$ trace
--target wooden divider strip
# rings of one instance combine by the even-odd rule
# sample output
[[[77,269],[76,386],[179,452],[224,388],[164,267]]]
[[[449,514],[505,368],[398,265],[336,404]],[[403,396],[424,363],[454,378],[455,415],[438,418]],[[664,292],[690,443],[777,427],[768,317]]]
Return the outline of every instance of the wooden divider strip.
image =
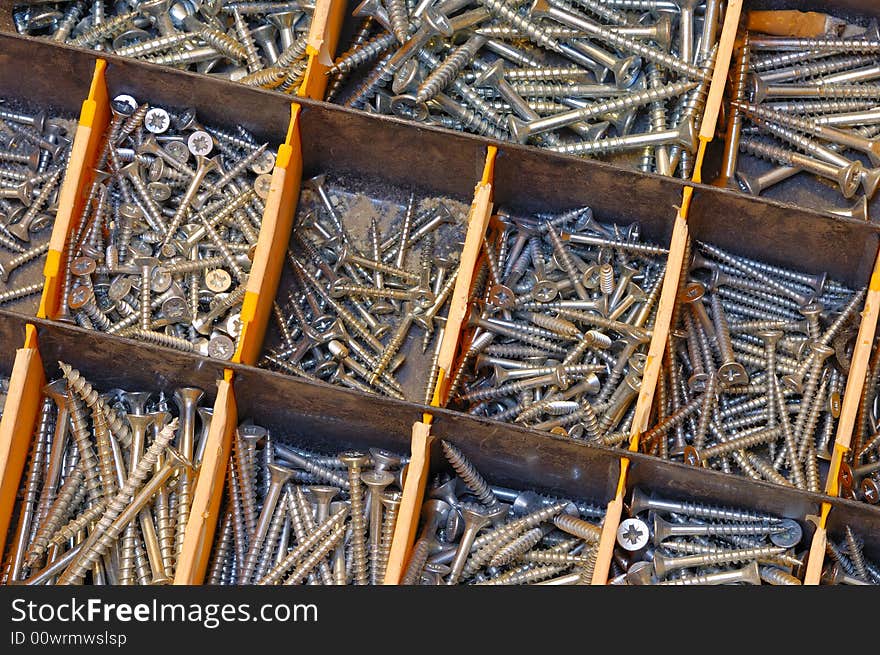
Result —
[[[438,361],[439,371],[432,405],[441,406],[446,404],[449,381],[448,374],[451,370],[460,346],[462,329],[470,310],[468,301],[476,269],[476,265],[492,211],[492,187],[494,179],[494,167],[497,154],[497,147],[489,145],[481,181],[476,185],[473,199],[467,219],[468,227],[464,244],[459,261],[459,270],[452,296]],[[430,423],[431,417],[426,413],[423,421]]]
[[[237,351],[233,357],[233,362],[254,365],[259,356],[281,276],[285,256],[289,243],[300,190],[303,163],[299,120],[301,106],[292,102],[290,120],[285,143],[279,146],[269,193],[267,197],[255,253],[240,314],[242,327]]]
[[[617,533],[621,519],[626,488],[626,484],[630,462],[628,457],[620,457],[620,470],[617,488],[614,498],[608,503],[601,531],[596,562],[590,584],[595,585],[606,585],[607,583],[613,557],[613,551],[617,537]]]
[[[875,262],[867,293],[848,375],[838,423],[831,463],[825,485],[825,492],[831,496],[837,496],[839,492],[839,475],[844,455],[849,449],[861,399],[864,388],[880,310],[880,251]]]
[[[218,381],[218,389],[213,411],[211,426],[195,485],[189,521],[186,527],[182,549],[177,563],[173,585],[202,584],[210,557],[222,498],[227,466],[230,458],[232,436],[238,422],[237,408],[232,385],[233,371],[225,369],[223,379]]]
[[[310,27],[307,50],[309,60],[304,80],[297,93],[301,97],[306,97],[318,100],[323,100],[328,80],[327,69],[332,65],[348,3],[344,0],[317,0]]]
[[[743,6],[743,0],[729,0],[719,41],[715,67],[703,117],[699,138],[703,141],[711,141],[714,137],[723,99],[723,95],[730,66],[735,41]]]
[[[35,327],[28,325],[24,347],[16,351],[4,412],[0,424],[0,553],[5,552],[5,544],[15,505],[17,495],[38,417],[42,395],[42,389],[46,383],[42,360],[37,348]]]
[[[415,538],[419,523],[420,512],[430,470],[430,451],[432,439],[430,422],[416,422],[413,426],[412,432],[410,460],[407,469],[398,517],[393,537],[384,581],[384,585],[398,585],[402,579],[411,547]]]
[[[827,518],[831,510],[831,505],[827,502],[822,504],[820,517],[808,516],[807,519],[813,521],[816,525],[816,530],[813,536],[807,562],[807,567],[805,572],[803,584],[806,586],[815,586],[820,584],[826,553],[827,534],[826,527]]]
[[[58,198],[58,209],[53,227],[44,269],[44,287],[37,318],[56,318],[59,312],[64,275],[64,253],[68,239],[72,234],[83,211],[87,192],[94,177],[93,163],[98,155],[98,148],[109,121],[110,107],[105,78],[106,60],[97,59],[88,97],[82,104],[81,112],[70,155]]]

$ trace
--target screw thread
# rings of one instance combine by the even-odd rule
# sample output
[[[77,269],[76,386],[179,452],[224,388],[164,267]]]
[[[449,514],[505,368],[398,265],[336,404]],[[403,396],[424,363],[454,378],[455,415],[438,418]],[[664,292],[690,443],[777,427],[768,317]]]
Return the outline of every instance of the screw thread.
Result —
[[[311,506],[307,500],[304,493],[300,487],[294,487],[294,501],[299,505],[304,527],[308,532],[315,531],[316,525]],[[326,562],[319,563],[319,576],[321,581],[326,585],[332,584],[332,575],[329,567]]]
[[[405,0],[387,0],[386,5],[389,21],[391,25],[391,30],[395,38],[401,45],[405,43],[409,37],[410,29],[409,14]]]
[[[880,52],[880,41],[867,38],[830,38],[826,37],[816,38],[799,37],[801,38],[786,37],[780,38],[768,37],[755,40],[754,46],[758,49],[775,49],[779,48],[794,49],[801,51],[842,51],[850,53],[875,53]]]
[[[115,49],[114,54],[124,57],[136,58],[172,49],[192,39],[191,35],[187,33],[179,33],[160,37],[137,43],[121,48]]]
[[[779,427],[774,427],[731,439],[727,441],[710,446],[700,451],[700,455],[703,461],[708,461],[714,458],[737,450],[746,449],[759,444],[768,443],[776,439],[783,433],[783,429]]]
[[[118,568],[118,584],[122,586],[130,586],[134,584],[135,580],[135,540],[137,535],[135,523],[131,522],[126,528],[122,540],[122,545],[120,550]]]
[[[174,542],[174,546],[175,562],[179,559],[182,549],[190,514],[190,509],[192,498],[192,482],[188,475],[185,474],[180,476],[177,485],[177,503],[176,512],[177,520],[175,525]]]
[[[473,465],[457,447],[445,440],[441,442],[444,455],[457,474],[465,484],[477,497],[479,502],[493,509],[497,508],[499,503],[489,485]]]
[[[375,557],[375,564],[372,571],[373,575],[373,585],[383,584],[385,576],[392,543],[400,507],[401,495],[396,493],[383,496],[382,501],[385,508],[385,513],[382,525],[380,545]]]
[[[420,538],[415,544],[411,553],[407,567],[401,580],[401,585],[409,586],[415,584],[421,574],[428,557],[431,543],[428,539]]]
[[[583,68],[572,66],[549,66],[545,67],[514,69],[505,72],[505,77],[509,82],[528,81],[542,81],[547,82],[556,79],[564,81],[581,78],[587,76]],[[563,35],[563,38],[575,38],[570,33],[576,33],[576,31],[563,28],[559,30],[567,33]],[[495,26],[486,29],[513,31],[508,28],[503,26]],[[478,33],[483,32],[482,28]],[[487,34],[487,36],[492,36],[492,34]]]
[[[167,334],[139,328],[130,328],[121,333],[120,331],[119,335],[143,341],[148,343],[178,350],[185,352],[193,352],[195,349],[195,345],[186,339]]]
[[[7,278],[12,271],[46,253],[49,249],[49,242],[44,244],[30,249],[10,259],[2,269],[1,277]]]
[[[477,582],[476,585],[522,585],[537,582],[554,576],[568,568],[570,565],[542,565],[538,566],[526,565],[525,566],[517,568],[488,580]]]
[[[214,550],[206,584],[209,585],[218,585],[223,584],[222,577],[229,558],[233,553],[233,510],[228,507],[224,513],[219,531],[220,537]]]
[[[547,34],[543,26],[539,25],[524,17],[502,0],[481,0],[481,4],[491,13],[522,32],[530,41],[553,52],[561,53],[563,49],[558,41]]]
[[[108,427],[107,423],[98,407],[92,407],[92,421],[97,451],[99,470],[99,477],[105,499],[111,497],[117,492],[116,471]]]
[[[464,43],[456,48],[437,68],[432,71],[416,91],[416,98],[418,102],[425,102],[445,89],[461,72],[464,68],[474,57],[479,49],[486,42],[486,37],[477,35],[470,38]]]
[[[495,549],[515,536],[550,519],[563,512],[568,507],[568,502],[557,502],[549,505],[505,524],[493,530],[484,533],[476,538],[472,546],[473,552],[490,544],[494,544]]]
[[[547,550],[538,550],[524,553],[520,558],[524,562],[540,564],[575,565],[583,566],[589,563],[589,556],[573,555],[566,552],[559,552]]]
[[[302,558],[311,551],[313,547],[333,532],[338,527],[342,527],[348,508],[343,507],[335,513],[304,539],[267,573],[263,578],[255,583],[259,585],[268,585],[277,584],[288,571],[299,563]]]
[[[573,0],[573,4],[577,5],[585,9],[599,17],[608,23],[623,27],[629,26],[631,22],[626,13],[610,6],[604,2],[600,2],[596,0]]]
[[[779,112],[812,115],[831,113],[841,113],[866,110],[875,106],[872,101],[864,99],[830,99],[828,100],[791,100],[783,102],[768,103],[768,107]]]
[[[760,566],[758,571],[763,582],[771,585],[784,586],[793,586],[802,585],[802,581],[796,577],[778,568],[770,566]]]
[[[361,468],[358,464],[351,464],[348,469],[351,516],[351,552],[353,567],[353,578],[356,585],[368,585],[368,573],[366,543],[366,523],[364,519],[364,499],[360,476]]]
[[[284,582],[285,585],[299,584],[329,553],[341,541],[345,534],[346,527],[342,524],[337,524],[326,538],[319,542],[314,551],[305,558],[302,561],[294,570]]]
[[[443,109],[459,121],[464,128],[483,136],[488,136],[501,140],[507,140],[507,133],[498,128],[496,123],[486,117],[483,113],[469,107],[461,105],[453,101],[445,101],[435,98]],[[480,96],[464,96],[466,101],[471,102]],[[480,98],[477,104],[484,105],[487,104]],[[494,110],[489,110],[495,115]]]
[[[25,563],[32,568],[38,563],[46,551],[50,542],[51,537],[58,531],[65,519],[72,513],[85,497],[84,477],[83,468],[78,464],[61,486],[57,496],[50,506],[43,521],[30,545],[26,554]]]
[[[283,68],[288,68],[303,58],[306,52],[308,44],[308,35],[304,35],[296,40],[287,48],[280,53],[275,63],[276,66]]]
[[[100,501],[102,494],[98,474],[97,458],[91,442],[85,406],[81,400],[73,396],[74,392],[72,385],[68,382],[71,429],[71,434],[77,447],[84,470],[85,478],[85,484],[89,501],[94,503]]]
[[[100,517],[107,507],[107,500],[101,499],[86,509],[79,515],[73,518],[54,532],[49,540],[49,544],[59,546],[66,541],[75,537],[78,532]]]
[[[544,535],[544,531],[539,527],[535,527],[510,541],[508,544],[497,550],[487,564],[491,567],[498,567],[506,565],[520,558],[535,547],[542,539]]]
[[[71,45],[79,47],[87,47],[92,45],[96,42],[116,34],[126,29],[133,20],[140,15],[138,11],[131,11],[113,17],[84,31],[81,35],[69,42]]]
[[[65,9],[63,17],[59,22],[56,31],[52,36],[52,40],[58,42],[65,42],[70,33],[73,28],[79,21],[82,16],[84,9],[84,4],[81,2],[74,2]]]
[[[107,507],[91,533],[89,538],[78,555],[59,578],[57,584],[73,584],[82,578],[88,569],[114,542],[123,528],[116,525],[117,519],[140,488],[154,467],[160,456],[164,452],[175,433],[178,423],[176,419],[164,427],[156,436],[154,440],[116,495],[107,502]],[[170,465],[166,463],[170,470]]]
[[[226,34],[217,30],[205,26],[198,29],[198,34],[201,39],[220,52],[237,61],[246,61],[248,58],[248,53],[245,46],[240,43]]]
[[[394,45],[396,40],[395,34],[390,33],[384,33],[373,38],[368,41],[361,47],[352,49],[340,56],[329,70],[335,74],[347,74],[364,64],[378,57]]]
[[[242,77],[236,81],[247,86],[256,86],[270,88],[274,88],[280,84],[288,75],[288,69],[276,66],[259,70]]]
[[[864,580],[870,580],[862,547],[855,535],[850,526],[846,526],[845,531],[845,538],[847,551],[857,575]]]
[[[601,535],[601,527],[575,516],[563,513],[554,517],[553,522],[556,527],[565,532],[581,539],[588,543],[598,543]]]

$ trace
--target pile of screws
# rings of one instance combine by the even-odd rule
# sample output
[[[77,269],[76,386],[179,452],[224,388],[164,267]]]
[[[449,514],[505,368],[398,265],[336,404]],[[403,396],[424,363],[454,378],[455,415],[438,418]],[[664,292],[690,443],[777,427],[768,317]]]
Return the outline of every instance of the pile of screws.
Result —
[[[629,517],[620,522],[612,565],[612,584],[642,585],[722,585],[742,583],[752,585],[801,585],[805,569],[807,551],[796,550],[803,540],[803,530],[797,521],[749,510],[714,506],[692,501],[678,502],[649,495],[636,487],[629,504]]]
[[[467,584],[490,585],[512,585],[535,584],[560,585],[590,584],[595,566],[604,508],[586,503],[544,496],[532,491],[517,491],[490,485],[457,447],[443,440],[443,453],[456,475],[439,474],[428,491],[428,498],[422,506],[420,531],[409,559],[401,584],[444,585]]]
[[[0,254],[7,251],[12,254],[0,256],[0,305],[38,294],[42,291],[42,260],[48,249],[50,229],[54,223],[58,197],[75,129],[75,122],[54,113],[50,115],[42,109],[36,110],[9,99],[0,98]],[[31,284],[10,284],[18,278],[26,277],[25,272],[34,272],[40,277],[36,280],[32,274]]]
[[[826,553],[834,561],[825,566],[822,575],[822,584],[835,585],[880,585],[880,565],[866,557],[863,551],[863,542],[849,526],[845,526],[845,532],[843,541],[835,541],[829,538],[826,543]]]
[[[353,12],[364,20],[349,49],[335,61],[326,99],[341,101],[345,106],[396,115],[429,124],[545,147],[555,152],[592,157],[623,153],[637,157],[640,170],[690,177],[694,162],[693,155],[714,65],[721,14],[719,0],[642,1],[618,7],[594,0],[536,0],[530,4],[517,0],[480,0],[476,3],[446,0],[432,7],[428,1],[411,4],[401,0],[364,0]],[[347,84],[349,73],[362,67],[364,74],[356,83]]]
[[[642,449],[665,458],[683,458],[686,463],[711,467],[797,488],[819,491],[819,460],[829,460],[851,353],[850,335],[857,326],[866,288],[856,292],[822,274],[811,275],[736,256],[710,244],[700,242],[690,261],[691,274],[683,277],[657,392],[658,422],[641,436]]]
[[[208,576],[208,584],[274,584],[378,585],[383,583],[398,514],[407,460],[385,450],[371,448],[368,454],[347,450],[334,456],[325,456],[296,447],[284,440],[275,440],[265,428],[247,422],[237,429],[227,479],[226,507],[223,511]]]
[[[241,331],[240,310],[258,236],[274,163],[274,153],[241,128],[235,133],[200,125],[192,108],[174,115],[160,107],[138,104],[131,96],[118,96],[111,104],[113,115],[94,169],[94,177],[82,217],[68,241],[60,320],[74,321],[84,327],[225,360],[232,358]]]
[[[733,70],[731,106],[722,180],[755,196],[801,173],[816,176],[824,185],[837,190],[846,199],[859,198],[851,207],[824,209],[837,215],[869,221],[869,203],[880,183],[880,84],[880,32],[875,21],[870,28],[850,37],[788,38],[745,33]],[[756,159],[764,159],[774,165],[756,174]],[[748,154],[749,158],[739,158],[738,152]]]
[[[13,21],[19,33],[49,38],[53,41],[201,73],[246,84],[290,93],[295,92],[304,79],[308,61],[306,51],[314,3],[303,3],[296,0],[284,1],[216,0],[192,2],[188,0],[146,0],[108,5],[104,0],[74,0],[24,5],[13,9]]]
[[[428,198],[418,201],[412,192],[403,207],[390,200],[376,200],[361,193],[350,193],[345,186],[329,186],[322,175],[307,181],[300,204],[288,259],[291,271],[287,288],[283,285],[279,297],[288,299],[284,305],[277,303],[274,311],[280,342],[265,352],[261,365],[303,377],[317,378],[372,393],[430,403],[437,375],[437,359],[444,332],[445,316],[457,275],[459,254],[464,238],[467,206],[445,198]],[[412,363],[420,356],[415,341],[419,339],[423,356],[433,344],[434,362]]]
[[[470,344],[454,372],[450,392],[455,404],[468,408],[469,413],[517,423],[598,444],[617,445],[627,440],[639,389],[665,267],[664,249],[641,240],[638,223],[627,227],[596,222],[589,207],[551,216],[540,215],[530,219],[508,217],[496,246],[486,241],[482,277],[486,290],[479,295],[468,322],[474,329]]]
[[[850,445],[844,454],[838,478],[840,495],[845,498],[859,500],[872,504],[880,504],[880,435],[880,404],[878,404],[880,375],[880,341],[875,341],[857,414]]]
[[[4,572],[6,583],[36,584],[101,584],[138,585],[171,583],[182,548],[194,491],[195,471],[201,460],[211,422],[212,410],[198,406],[204,391],[190,387],[180,387],[172,394],[179,418],[171,418],[172,409],[163,394],[114,390],[102,395],[76,369],[59,362],[64,377],[47,385],[23,487],[18,520]]]

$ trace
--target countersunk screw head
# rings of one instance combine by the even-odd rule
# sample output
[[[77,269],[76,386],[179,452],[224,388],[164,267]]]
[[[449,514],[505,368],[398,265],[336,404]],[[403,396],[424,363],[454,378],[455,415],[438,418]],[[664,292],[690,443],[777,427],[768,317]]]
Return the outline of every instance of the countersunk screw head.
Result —
[[[70,264],[70,270],[73,275],[80,276],[87,276],[92,274],[96,269],[97,265],[95,259],[88,257],[78,257]]]
[[[213,140],[210,134],[202,130],[198,130],[189,135],[187,142],[187,146],[191,154],[198,156],[205,156],[209,155],[213,148]]]
[[[169,128],[171,120],[167,111],[161,108],[155,107],[148,110],[144,118],[144,126],[150,133],[159,134],[164,133]]]
[[[683,455],[685,464],[698,467],[702,465],[702,460],[700,454],[698,450],[692,446],[687,446],[685,450]]]
[[[617,535],[617,541],[620,546],[626,550],[632,552],[641,550],[648,544],[650,536],[649,526],[639,518],[628,518],[621,522],[618,528]]]
[[[865,500],[868,504],[878,504],[880,501],[880,488],[875,480],[871,478],[866,478],[862,480],[860,487]]]
[[[207,351],[209,357],[219,359],[230,360],[235,351],[235,345],[231,338],[225,335],[218,334],[211,337],[208,344]]]
[[[774,545],[785,548],[793,548],[801,541],[803,534],[802,528],[798,522],[792,519],[785,519],[779,523],[779,527],[785,527],[784,531],[770,534],[769,538]]]
[[[853,472],[851,466],[842,461],[839,473],[839,483],[842,489],[850,490],[853,488],[854,480]]]
[[[356,469],[361,468],[369,462],[369,457],[363,453],[356,451],[345,451],[338,456],[338,459],[350,469]]]
[[[94,299],[94,292],[88,286],[79,286],[69,294],[68,304],[71,309],[77,310],[82,308]]]

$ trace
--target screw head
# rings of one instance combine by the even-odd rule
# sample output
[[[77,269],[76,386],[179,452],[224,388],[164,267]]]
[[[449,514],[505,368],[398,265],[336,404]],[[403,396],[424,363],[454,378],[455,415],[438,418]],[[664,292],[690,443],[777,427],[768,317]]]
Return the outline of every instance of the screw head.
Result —
[[[272,151],[265,150],[251,165],[251,170],[258,175],[269,174],[273,171],[275,164],[275,155]]]
[[[852,490],[854,483],[854,475],[851,467],[848,463],[842,462],[839,473],[839,483],[842,489],[847,490]]]
[[[212,335],[209,341],[207,351],[209,357],[217,359],[230,360],[235,352],[235,345],[231,338],[225,335],[220,334]]]
[[[634,586],[649,585],[653,584],[654,575],[652,563],[647,561],[640,561],[632,564],[627,571],[625,578],[627,584]]]
[[[115,97],[112,103],[115,109],[116,109],[125,115],[129,115],[135,112],[138,108],[138,104],[135,98],[127,94],[120,94]]]
[[[345,464],[349,469],[359,469],[369,462],[369,457],[363,453],[356,451],[345,451],[339,455],[339,460]]]
[[[152,271],[150,278],[150,288],[153,293],[161,294],[168,290],[171,286],[173,281],[171,274],[165,270],[157,266]]]
[[[71,309],[76,310],[80,309],[94,299],[94,292],[88,287],[84,286],[80,286],[69,293],[68,305]]]
[[[864,478],[861,483],[860,488],[866,502],[870,504],[878,504],[880,501],[880,487],[873,478]]]
[[[108,297],[115,302],[124,298],[132,291],[132,282],[128,276],[118,276],[111,281],[108,290]]]
[[[692,446],[686,446],[684,453],[684,463],[693,466],[697,467],[702,466],[702,460],[698,450]]]
[[[187,140],[187,146],[190,153],[197,156],[208,156],[213,149],[213,140],[210,134],[202,130],[198,130],[190,134]]]
[[[165,300],[161,306],[161,310],[164,317],[172,321],[180,321],[185,319],[188,313],[187,303],[184,298],[178,296],[174,296]]]
[[[171,141],[163,146],[163,149],[172,157],[176,160],[182,163],[186,163],[188,160],[191,153],[187,144],[180,141]]]
[[[164,133],[170,127],[170,117],[167,111],[161,108],[155,107],[148,110],[144,118],[144,126],[150,133],[159,134]]]
[[[640,550],[648,544],[650,536],[649,526],[639,518],[629,518],[622,521],[619,526],[617,532],[617,542],[623,549],[632,552]]]
[[[253,187],[254,191],[258,197],[264,200],[267,198],[271,189],[272,178],[271,174],[266,173],[260,175],[254,180]]]
[[[749,377],[744,367],[740,364],[736,362],[728,362],[719,367],[718,372],[719,382],[723,388],[738,385],[744,385],[749,383]]]
[[[215,293],[222,293],[228,291],[232,284],[232,277],[226,270],[219,268],[206,271],[204,276],[206,285],[208,289]]]
[[[772,543],[778,547],[791,548],[795,547],[802,540],[803,532],[801,526],[797,521],[790,519],[785,519],[778,524],[786,530],[778,533],[771,534],[769,538]]]
[[[78,276],[87,276],[92,274],[96,269],[96,260],[90,257],[77,257],[71,264],[70,269],[72,274]]]

